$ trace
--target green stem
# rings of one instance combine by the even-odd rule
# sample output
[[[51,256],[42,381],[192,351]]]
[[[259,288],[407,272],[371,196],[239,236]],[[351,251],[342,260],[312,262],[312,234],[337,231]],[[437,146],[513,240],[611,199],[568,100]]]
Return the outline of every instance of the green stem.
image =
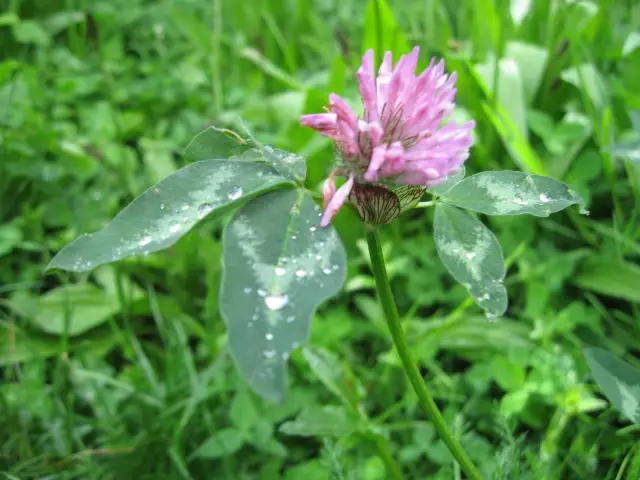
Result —
[[[406,373],[424,411],[440,435],[442,439],[469,479],[474,480],[481,480],[482,476],[471,461],[462,447],[452,434],[428,390],[420,373],[416,363],[413,359],[402,327],[389,282],[384,261],[379,234],[377,230],[370,230],[367,234],[367,241],[379,299],[382,305],[387,322],[393,341]]]
[[[380,457],[385,465],[388,473],[391,479],[396,480],[401,480],[404,478],[401,470],[399,466],[396,462],[389,448],[388,442],[385,438],[377,435],[374,441]]]

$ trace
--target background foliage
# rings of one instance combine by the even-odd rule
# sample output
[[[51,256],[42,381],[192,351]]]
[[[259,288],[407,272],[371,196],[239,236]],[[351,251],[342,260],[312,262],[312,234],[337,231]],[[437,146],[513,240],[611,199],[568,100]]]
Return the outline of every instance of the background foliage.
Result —
[[[364,48],[393,49],[396,55],[420,44],[425,67],[429,55],[443,56],[459,76],[457,119],[476,118],[478,125],[468,171],[516,169],[555,177],[570,184],[587,202],[588,218],[571,209],[546,217],[484,217],[505,250],[510,305],[505,318],[490,322],[443,269],[432,236],[433,210],[414,211],[385,229],[386,253],[394,290],[414,352],[432,389],[474,460],[489,478],[640,478],[639,430],[598,394],[581,349],[599,346],[639,367],[640,239],[638,146],[631,110],[640,108],[640,6],[634,1],[395,0],[384,2],[280,0],[136,0],[10,0],[0,15],[0,390],[0,470],[8,478],[188,478],[383,479],[386,474],[374,444],[385,440],[408,478],[461,478],[448,452],[422,416],[393,351],[374,291],[361,231],[352,212],[341,213],[335,223],[349,253],[347,291],[322,306],[313,321],[310,344],[295,351],[289,362],[290,393],[282,405],[257,398],[240,378],[228,354],[218,295],[222,260],[220,233],[227,217],[207,221],[167,251],[99,267],[93,273],[42,275],[52,256],[78,235],[99,229],[139,193],[188,162],[181,154],[191,137],[208,125],[241,129],[240,116],[261,141],[308,157],[308,187],[316,188],[329,171],[333,152],[328,141],[297,125],[300,113],[319,111],[333,90],[356,102],[358,95],[353,76]]]

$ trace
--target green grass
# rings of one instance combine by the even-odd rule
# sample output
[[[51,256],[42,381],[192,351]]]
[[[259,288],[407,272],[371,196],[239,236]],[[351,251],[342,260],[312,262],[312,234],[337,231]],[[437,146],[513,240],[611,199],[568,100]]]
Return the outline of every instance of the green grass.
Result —
[[[10,0],[0,15],[0,437],[0,470],[6,479],[191,478],[254,479],[389,479],[380,451],[387,449],[409,479],[463,478],[447,450],[423,416],[393,350],[374,291],[363,232],[352,212],[342,212],[335,222],[349,254],[349,280],[343,293],[323,306],[314,319],[310,343],[291,357],[289,398],[281,405],[262,400],[246,387],[226,350],[226,334],[218,309],[223,218],[206,222],[168,251],[104,266],[87,275],[42,274],[53,255],[78,235],[102,228],[118,211],[150,185],[185,164],[180,152],[197,132],[209,124],[242,130],[240,117],[262,142],[305,155],[309,164],[308,187],[316,189],[331,167],[332,145],[297,124],[299,114],[320,111],[332,90],[358,104],[354,74],[364,48],[393,49],[397,56],[412,44],[421,46],[423,67],[431,55],[446,57],[448,69],[459,71],[457,118],[475,118],[478,125],[468,171],[516,169],[549,175],[570,184],[586,200],[589,217],[571,209],[544,219],[524,217],[483,218],[495,232],[505,252],[510,307],[505,318],[490,323],[439,263],[431,234],[432,210],[416,210],[383,230],[388,267],[398,305],[414,356],[449,423],[487,479],[638,479],[640,432],[602,398],[591,378],[581,349],[598,345],[640,367],[640,269],[640,165],[611,154],[611,145],[636,139],[629,112],[640,107],[640,48],[634,48],[640,23],[640,5],[630,1],[532,1],[527,15],[516,23],[506,0],[450,1],[392,0],[388,6],[362,0],[249,0],[164,0],[61,1]],[[320,434],[308,425],[291,425],[302,410],[312,421],[340,404],[348,407],[350,418]],[[374,423],[377,434],[349,427],[361,421]],[[71,317],[83,328],[69,331]]]

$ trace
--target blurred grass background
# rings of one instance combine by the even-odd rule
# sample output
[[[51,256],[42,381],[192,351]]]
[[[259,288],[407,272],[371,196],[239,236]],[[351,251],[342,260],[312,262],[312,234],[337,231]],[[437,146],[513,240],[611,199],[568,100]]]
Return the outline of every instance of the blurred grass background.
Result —
[[[490,323],[440,265],[431,236],[432,211],[415,211],[385,229],[386,254],[397,300],[413,350],[450,423],[488,479],[639,479],[620,466],[625,458],[640,457],[640,433],[602,399],[590,378],[582,353],[583,346],[600,346],[638,366],[640,350],[639,164],[614,153],[616,144],[637,141],[640,129],[633,129],[634,109],[640,109],[640,7],[637,1],[501,0],[246,0],[3,0],[0,16],[0,472],[7,479],[181,478],[264,479],[388,479],[374,442],[383,437],[409,480],[462,478],[445,447],[423,417],[396,358],[374,292],[360,228],[351,212],[341,213],[336,222],[351,258],[346,292],[322,307],[314,320],[310,344],[290,359],[290,394],[284,405],[265,402],[246,389],[225,349],[225,331],[217,309],[223,219],[208,221],[168,251],[101,267],[88,275],[42,274],[51,256],[80,234],[99,229],[140,192],[183,165],[181,151],[198,131],[209,125],[241,129],[240,117],[261,141],[308,157],[310,188],[317,188],[331,167],[332,148],[328,141],[298,126],[299,114],[320,111],[332,91],[359,102],[354,74],[365,48],[392,49],[396,57],[419,44],[424,68],[432,55],[446,58],[448,70],[459,72],[457,119],[475,118],[478,125],[468,171],[515,169],[549,175],[568,183],[585,198],[590,217],[571,209],[548,218],[510,217],[486,219],[506,252],[511,305],[505,318]],[[366,411],[366,429],[353,422],[351,410]],[[310,413],[294,421],[304,406]]]

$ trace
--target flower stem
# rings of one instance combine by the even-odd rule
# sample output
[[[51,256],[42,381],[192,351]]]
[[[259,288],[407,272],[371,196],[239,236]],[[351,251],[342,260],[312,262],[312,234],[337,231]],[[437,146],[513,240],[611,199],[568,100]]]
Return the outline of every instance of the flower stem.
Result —
[[[435,402],[431,396],[412,356],[403,330],[401,326],[399,315],[393,297],[384,262],[378,230],[369,230],[367,234],[367,242],[377,289],[377,293],[383,308],[386,319],[393,341],[406,373],[424,411],[440,435],[442,439],[469,479],[474,480],[482,480],[482,476],[467,455],[460,444],[453,436]]]

